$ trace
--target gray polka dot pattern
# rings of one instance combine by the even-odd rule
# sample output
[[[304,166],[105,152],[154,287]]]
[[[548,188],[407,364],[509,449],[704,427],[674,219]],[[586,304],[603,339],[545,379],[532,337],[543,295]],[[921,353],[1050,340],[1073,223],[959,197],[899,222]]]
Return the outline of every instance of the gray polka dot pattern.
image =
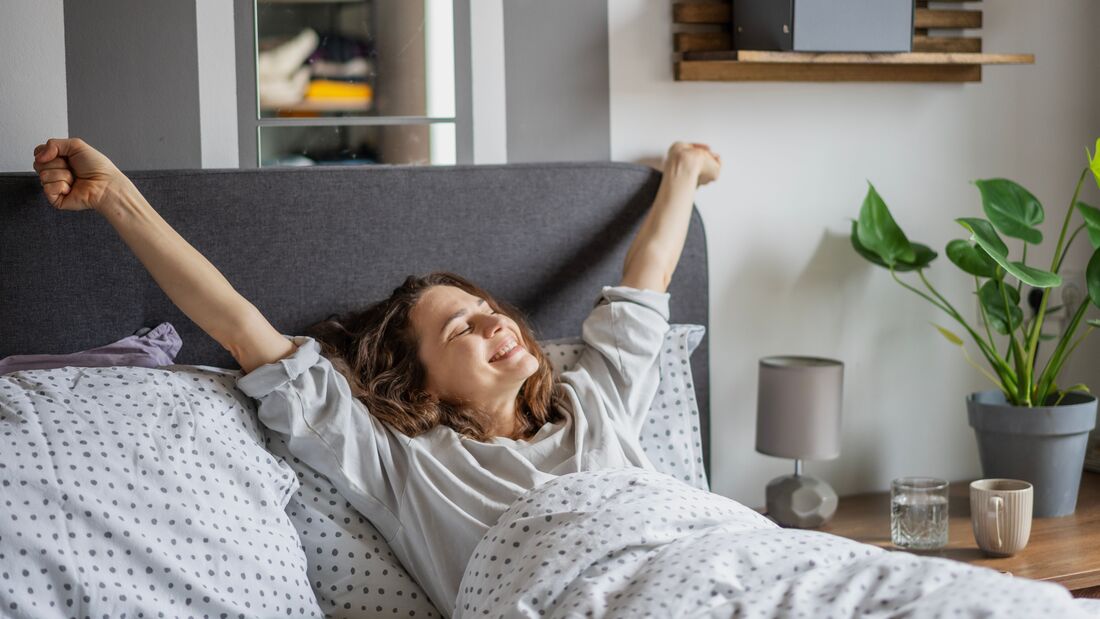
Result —
[[[280,456],[296,471],[301,486],[287,504],[286,510],[299,534],[308,565],[308,575],[320,607],[329,618],[345,618],[382,616],[431,618],[440,616],[422,589],[411,577],[393,554],[381,534],[344,499],[326,478],[292,455],[282,437],[271,431],[268,447],[271,452]]]
[[[1092,616],[1060,586],[1022,579],[952,561],[892,552],[820,532],[780,529],[757,513],[725,497],[698,490],[665,475],[641,469],[612,469],[567,474],[531,490],[509,508],[478,544],[461,583],[455,617],[774,617],[814,619],[836,617],[1037,617],[1066,618]]]
[[[174,365],[170,370],[123,367],[38,370],[0,376],[0,597],[0,617],[322,617],[306,576],[306,562],[295,530],[283,508],[298,484],[292,470],[264,449],[262,432],[249,399],[236,389],[234,374]]]
[[[672,324],[665,338],[660,357],[660,382],[639,440],[644,452],[656,469],[703,490],[709,489],[702,458],[702,442],[698,408],[690,365],[690,357],[705,333],[705,327],[698,325]],[[556,374],[573,367],[581,353],[583,345],[579,338],[549,341],[541,344]]]

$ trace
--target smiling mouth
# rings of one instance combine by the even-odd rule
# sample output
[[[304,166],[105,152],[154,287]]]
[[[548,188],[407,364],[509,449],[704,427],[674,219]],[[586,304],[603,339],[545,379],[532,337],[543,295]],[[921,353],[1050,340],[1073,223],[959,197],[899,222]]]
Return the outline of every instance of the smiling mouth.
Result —
[[[509,358],[513,356],[523,349],[514,339],[508,339],[510,340],[489,359],[489,363],[494,363]]]

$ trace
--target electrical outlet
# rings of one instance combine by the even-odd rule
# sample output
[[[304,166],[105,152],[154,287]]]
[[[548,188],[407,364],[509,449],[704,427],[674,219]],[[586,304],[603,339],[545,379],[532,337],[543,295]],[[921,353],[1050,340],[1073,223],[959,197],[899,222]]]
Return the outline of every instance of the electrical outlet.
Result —
[[[1087,301],[1087,292],[1084,273],[1079,271],[1065,271],[1061,273],[1063,280],[1062,285],[1052,290],[1047,305],[1047,310],[1044,320],[1044,333],[1057,336],[1061,335],[1068,326],[1074,314],[1081,304]],[[1031,307],[1028,303],[1029,295],[1041,295],[1043,290],[1025,286],[1028,292],[1022,299],[1022,303],[1026,316],[1033,316],[1037,305]]]

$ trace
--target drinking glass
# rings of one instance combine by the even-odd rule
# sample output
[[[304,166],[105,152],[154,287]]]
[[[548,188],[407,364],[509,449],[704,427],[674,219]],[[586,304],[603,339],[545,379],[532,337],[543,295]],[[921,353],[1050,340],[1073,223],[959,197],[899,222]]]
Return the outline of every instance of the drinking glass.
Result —
[[[948,543],[948,481],[926,477],[906,477],[893,480],[891,487],[891,539],[893,544],[904,549],[927,550],[942,548]]]

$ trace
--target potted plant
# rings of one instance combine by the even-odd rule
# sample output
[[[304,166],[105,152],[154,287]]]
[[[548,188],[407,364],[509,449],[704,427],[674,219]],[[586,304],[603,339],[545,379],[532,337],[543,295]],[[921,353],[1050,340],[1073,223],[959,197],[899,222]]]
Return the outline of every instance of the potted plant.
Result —
[[[958,332],[936,324],[937,330],[951,343],[961,348],[966,360],[996,385],[997,389],[970,394],[967,399],[969,423],[975,430],[984,477],[1020,478],[1034,484],[1036,517],[1065,515],[1074,512],[1089,431],[1095,426],[1097,402],[1084,384],[1063,386],[1057,381],[1067,359],[1100,321],[1087,320],[1084,334],[1076,335],[1090,302],[1100,308],[1100,210],[1078,201],[1083,182],[1090,173],[1100,187],[1100,156],[1086,152],[1089,165],[1082,172],[1064,218],[1049,270],[1028,264],[1028,248],[1043,243],[1043,233],[1036,227],[1044,221],[1044,209],[1034,195],[1013,181],[999,178],[973,181],[980,192],[985,218],[962,217],[955,220],[970,234],[968,239],[951,240],[944,249],[950,261],[972,278],[982,320],[976,329],[931,283],[924,272],[938,254],[927,246],[910,241],[894,220],[882,198],[870,184],[857,221],[852,223],[851,242],[858,255],[889,271],[896,282],[944,312],[968,335],[987,362],[988,370],[974,362]],[[1070,247],[1083,230],[1094,248],[1085,276],[1089,300],[1076,307],[1057,308],[1049,306],[1051,291],[1063,285],[1060,270]],[[1056,336],[1043,332],[1045,318],[1061,308],[1070,316],[1064,330]],[[1036,291],[1037,306],[1027,318],[1020,304],[1025,285]],[[1039,341],[1054,340],[1054,348],[1041,368],[1038,361]],[[1010,249],[1003,237],[1021,240],[1019,261],[1010,256]],[[1069,232],[1073,212],[1079,213],[1084,221]],[[915,273],[918,280],[914,285],[902,280],[903,273]]]

